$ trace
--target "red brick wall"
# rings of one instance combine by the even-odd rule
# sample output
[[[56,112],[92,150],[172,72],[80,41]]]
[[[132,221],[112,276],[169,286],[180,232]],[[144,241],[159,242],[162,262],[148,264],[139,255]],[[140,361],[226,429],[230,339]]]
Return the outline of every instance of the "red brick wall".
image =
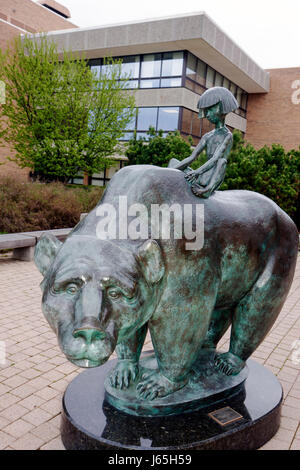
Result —
[[[0,0],[0,17],[17,26],[30,32],[37,32],[75,28],[77,26],[55,13],[31,0]],[[6,15],[6,19],[2,17]]]
[[[5,49],[8,41],[10,41],[17,35],[24,33],[24,30],[31,33],[74,28],[76,25],[54,13],[48,9],[30,0],[0,0],[0,48]],[[21,169],[15,164],[7,160],[8,155],[12,156],[13,152],[7,147],[0,147],[0,175],[10,175],[22,179],[27,179],[29,171],[28,169]]]
[[[270,69],[270,92],[266,94],[254,94],[249,96],[247,116],[247,126],[246,139],[257,148],[275,143],[283,145],[286,150],[300,147],[300,103],[295,105],[292,101],[293,94],[298,91],[292,88],[292,84],[299,79],[298,90],[299,88],[298,98],[300,98],[300,68],[289,68],[285,69]]]

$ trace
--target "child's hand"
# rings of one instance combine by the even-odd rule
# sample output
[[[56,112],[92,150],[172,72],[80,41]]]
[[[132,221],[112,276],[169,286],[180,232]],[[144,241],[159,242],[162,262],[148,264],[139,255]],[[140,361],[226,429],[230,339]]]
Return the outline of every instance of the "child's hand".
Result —
[[[191,171],[186,174],[185,173],[185,178],[188,182],[192,183],[196,183],[197,177],[197,176],[194,170]]]

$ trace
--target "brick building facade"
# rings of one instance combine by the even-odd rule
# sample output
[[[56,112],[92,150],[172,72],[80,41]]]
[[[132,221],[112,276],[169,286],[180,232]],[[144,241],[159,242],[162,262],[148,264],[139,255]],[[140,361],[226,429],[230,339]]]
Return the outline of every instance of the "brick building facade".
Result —
[[[246,140],[253,144],[257,148],[267,145],[270,146],[274,143],[282,144],[286,150],[300,147],[300,67],[298,68],[275,69],[267,70],[270,74],[270,92],[262,94],[250,94],[248,100]]]

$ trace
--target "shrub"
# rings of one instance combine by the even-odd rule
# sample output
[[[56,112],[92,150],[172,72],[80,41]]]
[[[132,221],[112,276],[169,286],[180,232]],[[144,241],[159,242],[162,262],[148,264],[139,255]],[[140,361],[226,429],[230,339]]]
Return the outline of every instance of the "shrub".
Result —
[[[11,233],[38,230],[45,230],[72,227],[78,223],[81,212],[89,212],[97,203],[101,197],[104,188],[94,187],[67,187],[60,183],[40,184],[42,183],[23,183],[8,177],[4,177],[0,179],[0,232]]]
[[[125,155],[128,157],[130,165],[141,164],[149,164],[163,167],[167,167],[170,159],[175,158],[181,160],[189,156],[192,152],[191,145],[192,141],[191,137],[188,142],[183,139],[178,131],[171,132],[165,137],[163,137],[163,130],[156,131],[151,126],[147,132],[148,136],[147,138],[138,139],[134,138],[130,140]]]
[[[238,131],[234,131],[233,135],[234,139],[233,147],[228,159],[228,163],[225,180],[220,189],[222,190],[233,189],[242,189],[254,191],[263,194],[273,200],[285,211],[292,217],[299,226],[299,203],[300,181],[300,150],[293,150],[286,152],[281,145],[275,144],[270,147],[265,146],[257,150],[250,144],[245,142]]]

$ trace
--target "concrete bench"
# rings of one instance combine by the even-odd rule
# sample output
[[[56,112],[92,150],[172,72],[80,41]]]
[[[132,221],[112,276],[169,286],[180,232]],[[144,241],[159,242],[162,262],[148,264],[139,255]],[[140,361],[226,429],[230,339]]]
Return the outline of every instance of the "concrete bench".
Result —
[[[72,229],[73,228],[66,228],[62,229],[58,229],[39,231],[16,233],[8,234],[4,234],[0,235],[0,250],[13,249],[13,253],[12,258],[24,261],[31,261],[33,258],[35,245],[44,233],[51,233],[59,239],[59,240],[64,241]]]

